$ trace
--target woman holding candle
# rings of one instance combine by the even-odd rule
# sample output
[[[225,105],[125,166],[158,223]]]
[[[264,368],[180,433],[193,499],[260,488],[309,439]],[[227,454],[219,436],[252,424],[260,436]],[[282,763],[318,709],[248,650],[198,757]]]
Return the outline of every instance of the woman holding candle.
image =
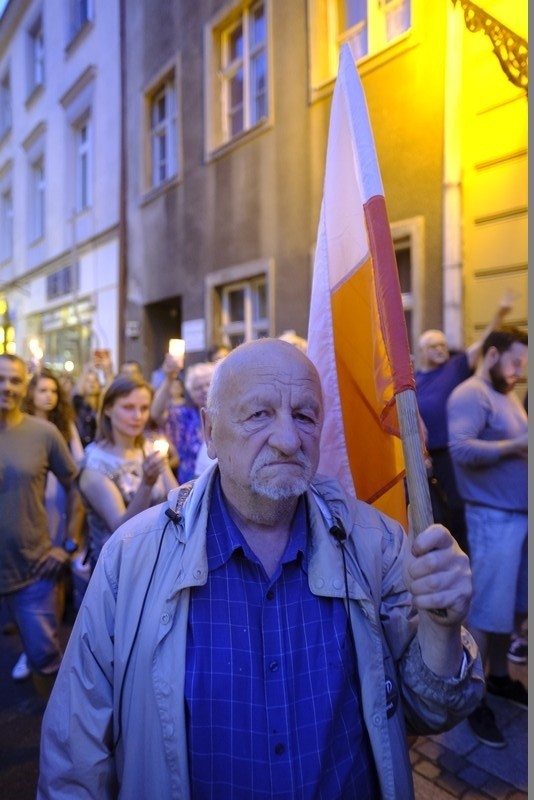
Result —
[[[141,511],[164,500],[169,491],[177,486],[177,482],[170,468],[166,449],[163,443],[150,442],[144,438],[144,430],[149,418],[153,392],[151,387],[146,381],[119,376],[110,384],[105,393],[99,415],[96,441],[87,447],[85,462],[80,477],[80,488],[86,504],[89,529],[89,543],[91,560],[93,567],[104,543],[121,524]]]

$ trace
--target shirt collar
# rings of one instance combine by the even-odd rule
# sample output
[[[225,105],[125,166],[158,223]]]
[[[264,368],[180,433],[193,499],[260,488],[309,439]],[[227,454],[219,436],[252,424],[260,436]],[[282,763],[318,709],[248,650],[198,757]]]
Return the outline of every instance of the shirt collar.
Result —
[[[219,475],[215,479],[208,518],[207,539],[207,548],[208,570],[213,570],[221,566],[231,558],[236,550],[240,549],[250,560],[257,560],[248,545],[243,535],[229,514],[222,490]],[[282,559],[282,564],[297,560],[301,553],[303,569],[307,572],[307,518],[305,498],[303,494],[299,499],[295,513],[291,524],[290,537]]]

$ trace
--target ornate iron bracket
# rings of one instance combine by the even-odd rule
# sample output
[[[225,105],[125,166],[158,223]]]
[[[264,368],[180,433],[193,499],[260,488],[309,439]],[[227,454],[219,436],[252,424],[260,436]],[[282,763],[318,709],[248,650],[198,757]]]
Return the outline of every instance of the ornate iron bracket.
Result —
[[[469,31],[474,32],[482,30],[491,40],[494,52],[497,57],[504,72],[509,80],[516,86],[523,89],[528,93],[528,44],[527,40],[519,36],[481,8],[468,0],[459,0],[464,16],[466,26]],[[451,0],[455,6],[458,0]]]

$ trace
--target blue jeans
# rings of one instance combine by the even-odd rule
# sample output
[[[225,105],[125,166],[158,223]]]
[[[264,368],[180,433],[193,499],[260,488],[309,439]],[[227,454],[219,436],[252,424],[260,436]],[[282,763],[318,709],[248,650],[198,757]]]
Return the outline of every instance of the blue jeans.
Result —
[[[473,595],[468,623],[481,630],[489,633],[504,634],[512,633],[514,626],[514,616],[516,611],[525,610],[521,606],[525,605],[527,562],[525,544],[527,536],[528,515],[524,513],[501,510],[488,507],[471,505],[466,503],[466,516],[469,550],[473,582]]]
[[[62,651],[58,635],[59,625],[57,606],[57,585],[55,580],[37,580],[32,584],[14,592],[4,595],[4,599],[11,614],[18,627],[23,646],[31,666],[37,672],[48,675],[58,672],[62,657]]]

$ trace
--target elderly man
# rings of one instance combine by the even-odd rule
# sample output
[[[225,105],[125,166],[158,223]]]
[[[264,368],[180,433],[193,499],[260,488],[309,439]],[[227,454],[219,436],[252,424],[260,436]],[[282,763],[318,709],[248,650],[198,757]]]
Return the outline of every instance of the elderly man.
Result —
[[[432,526],[412,541],[399,525],[367,505],[345,496],[336,481],[316,475],[323,414],[319,376],[310,360],[293,345],[276,339],[264,339],[235,348],[217,367],[202,414],[209,455],[218,461],[195,481],[170,493],[168,505],[142,513],[120,528],[104,548],[73,630],[63,667],[43,722],[39,798],[99,797],[224,798],[387,798],[405,800],[414,796],[405,730],[430,732],[452,726],[476,707],[484,687],[474,641],[461,626],[472,593],[468,561],[444,527]],[[445,608],[447,616],[432,614],[434,608]]]

